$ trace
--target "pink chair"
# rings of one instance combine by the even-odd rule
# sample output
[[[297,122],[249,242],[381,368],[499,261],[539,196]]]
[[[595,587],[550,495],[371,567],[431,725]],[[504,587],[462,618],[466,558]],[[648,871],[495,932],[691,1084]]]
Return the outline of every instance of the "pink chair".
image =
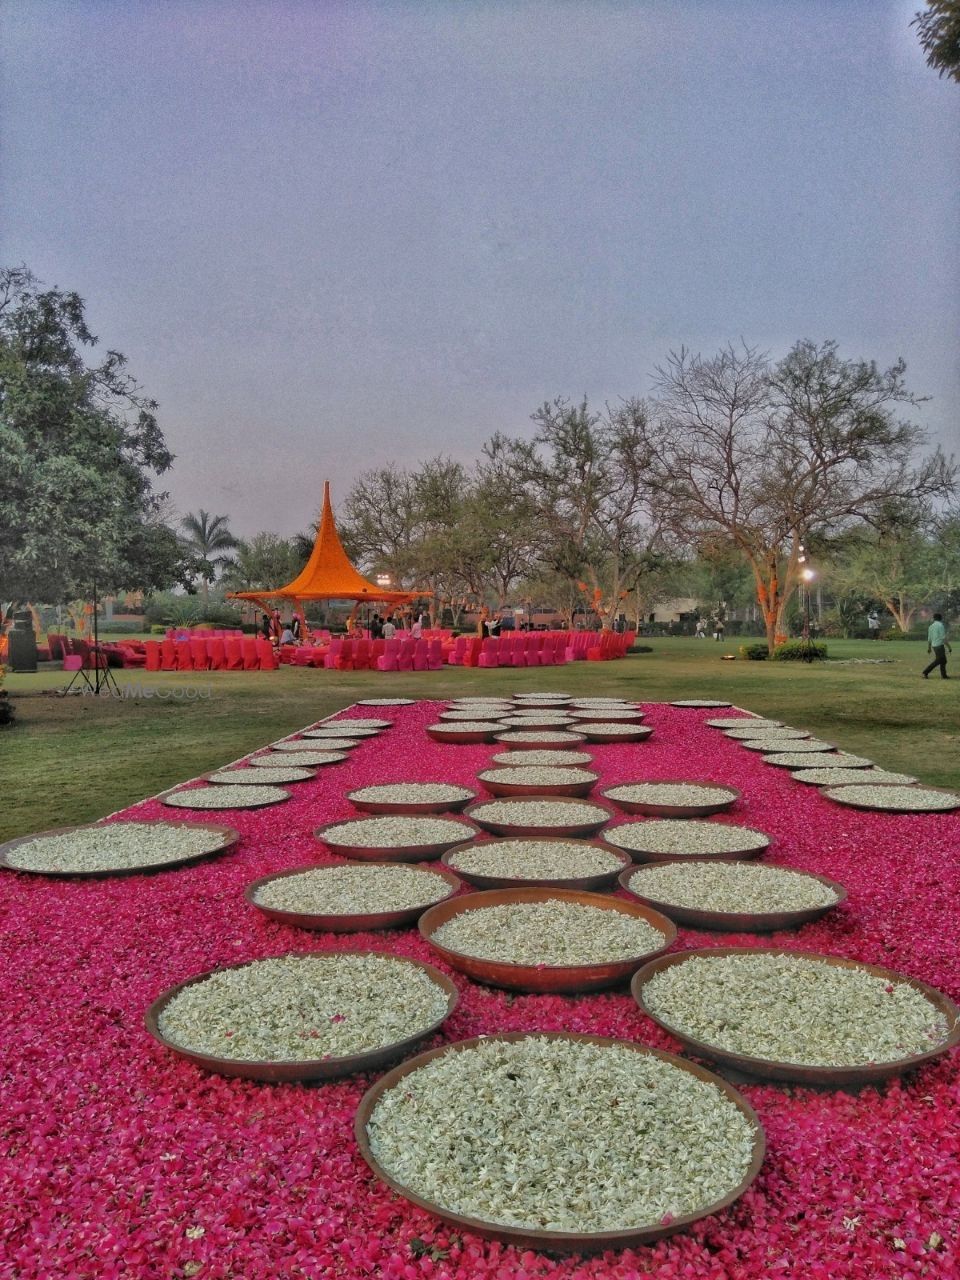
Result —
[[[257,641],[257,653],[259,670],[276,670],[280,667],[278,657],[271,643],[260,636]]]
[[[145,671],[156,672],[161,669],[161,645],[159,641],[145,641],[144,646],[146,657]]]
[[[467,637],[461,635],[456,638],[452,649],[448,655],[448,665],[462,665],[467,645]]]
[[[407,671],[413,670],[414,666],[415,642],[412,637],[405,637],[401,641],[397,662],[398,666],[398,670]]]
[[[211,670],[222,670],[226,668],[226,660],[225,641],[218,636],[208,641],[207,646],[209,661],[209,666]]]
[[[500,666],[500,641],[494,637],[485,637],[482,641],[477,665],[481,668],[495,668]]]
[[[441,669],[444,665],[443,658],[443,642],[441,638],[434,638],[429,641],[428,664],[428,668],[432,671]]]
[[[209,669],[210,662],[206,640],[200,636],[193,636],[189,642],[193,667],[194,670],[200,671]]]
[[[342,642],[341,648],[335,664],[337,670],[350,670],[354,669],[354,641],[350,638],[345,638]]]
[[[371,662],[371,642],[367,639],[361,639],[355,642],[353,660],[353,670],[366,670],[370,668]]]
[[[429,669],[429,645],[427,640],[421,638],[414,640],[413,665],[413,669],[417,671],[425,671]]]
[[[257,637],[246,635],[241,638],[240,645],[242,656],[242,670],[256,670],[259,666],[259,656],[257,648]]]
[[[383,641],[384,647],[383,653],[378,656],[376,661],[378,671],[398,671],[398,665],[400,642],[395,637]]]
[[[176,668],[177,671],[193,671],[193,661],[190,642],[186,640],[174,642],[177,663]]]
[[[324,659],[324,665],[326,669],[336,669],[339,664],[339,659],[344,641],[340,639],[332,639]]]
[[[244,665],[241,638],[235,636],[227,638],[225,642],[226,669],[231,671],[238,670],[242,670]]]
[[[175,643],[171,637],[167,636],[163,641],[161,645],[161,664],[160,669],[164,671],[171,671],[177,669],[177,657]]]

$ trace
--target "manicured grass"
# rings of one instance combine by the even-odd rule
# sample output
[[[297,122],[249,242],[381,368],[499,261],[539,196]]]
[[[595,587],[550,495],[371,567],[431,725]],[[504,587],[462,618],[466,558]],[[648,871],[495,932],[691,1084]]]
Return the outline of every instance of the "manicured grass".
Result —
[[[890,665],[790,664],[721,661],[721,654],[736,651],[736,641],[650,640],[653,651],[610,663],[577,663],[558,668],[477,670],[454,667],[435,673],[342,673],[287,668],[271,673],[116,673],[122,690],[137,686],[151,695],[127,698],[55,697],[68,678],[52,667],[35,675],[8,675],[16,709],[17,725],[0,731],[0,761],[3,781],[0,840],[51,827],[91,821],[237,757],[364,697],[448,698],[461,694],[547,689],[657,701],[701,696],[727,699],[739,706],[803,727],[849,751],[868,756],[887,768],[909,772],[930,784],[960,787],[960,681],[920,680],[926,660],[922,643],[830,641],[831,658],[892,658]]]

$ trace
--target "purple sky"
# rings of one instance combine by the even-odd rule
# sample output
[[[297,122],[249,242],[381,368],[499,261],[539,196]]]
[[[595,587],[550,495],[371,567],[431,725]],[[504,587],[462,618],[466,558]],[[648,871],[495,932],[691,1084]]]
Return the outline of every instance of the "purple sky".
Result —
[[[228,513],[236,532],[294,532],[316,517],[324,478],[332,480],[335,505],[363,468],[445,454],[469,461],[492,431],[528,432],[530,413],[546,398],[589,395],[595,402],[648,392],[653,367],[680,343],[708,354],[740,336],[780,356],[797,338],[838,339],[843,355],[907,361],[910,386],[934,398],[916,415],[947,448],[960,448],[960,86],[927,69],[908,21],[921,0],[612,0],[608,3],[318,0],[21,0],[0,10],[0,261],[27,264],[46,283],[80,291],[102,345],[119,348],[161,409],[161,422],[178,461],[166,482],[178,509]]]

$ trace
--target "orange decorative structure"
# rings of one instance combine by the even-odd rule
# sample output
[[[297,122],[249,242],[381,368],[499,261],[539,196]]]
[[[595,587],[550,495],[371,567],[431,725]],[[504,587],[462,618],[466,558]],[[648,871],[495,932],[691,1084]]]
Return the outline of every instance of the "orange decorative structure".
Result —
[[[306,567],[286,586],[255,591],[227,593],[226,599],[250,600],[267,609],[266,600],[286,599],[294,602],[302,615],[303,611],[301,602],[325,599],[402,603],[428,593],[386,590],[365,578],[351,563],[341,543],[334,520],[330,498],[329,482],[325,480],[322,512],[315,543]]]

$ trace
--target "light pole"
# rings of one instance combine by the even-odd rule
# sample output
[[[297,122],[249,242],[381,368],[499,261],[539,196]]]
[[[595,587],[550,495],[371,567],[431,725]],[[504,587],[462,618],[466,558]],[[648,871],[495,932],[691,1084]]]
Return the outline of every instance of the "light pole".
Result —
[[[806,567],[801,570],[801,576],[803,583],[803,620],[802,641],[804,649],[803,660],[810,663],[813,659],[810,632],[810,585],[817,575],[812,568]]]

